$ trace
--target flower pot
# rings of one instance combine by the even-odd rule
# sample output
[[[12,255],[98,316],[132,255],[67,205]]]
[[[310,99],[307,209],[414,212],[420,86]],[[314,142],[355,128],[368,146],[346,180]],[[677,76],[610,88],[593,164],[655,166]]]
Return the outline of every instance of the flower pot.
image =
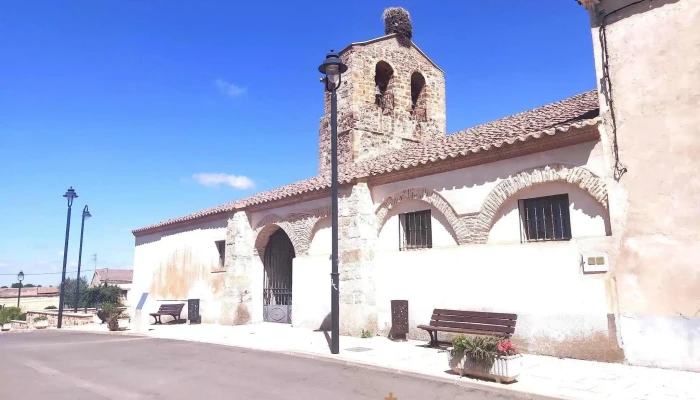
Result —
[[[460,374],[462,377],[464,373],[464,367],[466,360],[466,356],[464,351],[456,350],[451,347],[448,350],[448,357],[450,369],[454,372]]]
[[[43,329],[48,327],[49,323],[49,321],[47,320],[38,320],[40,321],[35,321],[34,326],[37,329]]]
[[[468,375],[488,379],[492,379],[499,383],[507,383],[515,381],[521,373],[522,365],[520,355],[506,356],[498,356],[491,365],[483,361],[476,361],[465,355],[464,351],[459,351],[449,348],[448,353],[450,368],[461,376]]]
[[[5,331],[9,331],[11,328],[11,323],[5,323],[1,326],[0,330]]]
[[[125,330],[129,327],[130,321],[130,319],[128,318],[121,318],[119,319],[118,320],[118,326],[119,330]]]

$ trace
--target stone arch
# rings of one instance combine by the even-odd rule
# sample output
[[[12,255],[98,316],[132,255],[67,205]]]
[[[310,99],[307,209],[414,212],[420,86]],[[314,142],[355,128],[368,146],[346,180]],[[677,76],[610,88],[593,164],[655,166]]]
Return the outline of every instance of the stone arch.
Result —
[[[277,230],[281,229],[286,233],[293,245],[295,254],[299,255],[300,244],[293,238],[291,226],[284,221],[278,221],[262,224],[256,231],[256,236],[254,247],[255,256],[258,256],[262,260],[264,256],[265,249],[270,238]],[[268,217],[275,216],[272,215]]]
[[[293,213],[283,217],[273,214],[266,215],[257,224],[255,228],[256,239],[255,244],[255,250],[261,258],[263,256],[264,250],[270,235],[280,228],[286,232],[293,244],[296,256],[303,256],[307,255],[312,236],[312,230],[319,219],[330,215],[330,207],[321,207],[310,211]]]
[[[427,121],[428,88],[425,77],[420,71],[414,71],[410,77],[411,101],[411,114],[414,120],[422,122]]]
[[[441,212],[449,224],[455,240],[459,245],[467,242],[467,230],[457,214],[449,203],[439,194],[435,191],[430,189],[419,187],[414,188],[409,188],[395,193],[385,199],[375,212],[377,219],[377,233],[378,235],[388,218],[389,213],[394,206],[406,200],[418,200],[423,201],[431,205]]]
[[[491,228],[495,217],[503,204],[520,190],[542,183],[555,182],[567,182],[578,186],[587,192],[607,210],[608,196],[605,184],[602,179],[585,168],[560,164],[551,164],[526,170],[511,176],[498,184],[489,194],[483,204],[478,217],[480,227],[486,235]]]
[[[375,74],[374,78],[375,88],[375,104],[387,112],[393,110],[394,106],[394,93],[393,93],[395,70],[389,63],[383,60],[379,60],[375,65]]]

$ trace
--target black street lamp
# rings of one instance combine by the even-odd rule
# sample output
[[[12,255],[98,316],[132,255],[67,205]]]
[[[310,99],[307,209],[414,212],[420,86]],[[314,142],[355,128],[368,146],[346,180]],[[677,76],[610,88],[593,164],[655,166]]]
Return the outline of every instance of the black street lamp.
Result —
[[[20,271],[17,276],[18,282],[19,282],[18,295],[17,306],[19,309],[20,305],[21,292],[22,286],[22,282],[24,278],[24,273],[21,271]]]
[[[64,254],[61,284],[60,289],[59,304],[57,326],[59,330],[62,326],[62,320],[64,305],[64,298],[65,280],[67,261],[69,239],[71,215],[73,200],[79,196],[71,186],[64,195],[67,200],[68,207],[67,214],[66,230],[65,235]]]
[[[81,231],[80,239],[79,254],[78,267],[76,283],[76,287],[74,305],[74,312],[78,313],[77,312],[79,299],[80,277],[81,264],[83,243],[84,224],[86,219],[88,219],[92,216],[89,211],[87,204],[84,208],[82,216]]]
[[[332,240],[331,305],[331,354],[339,354],[339,284],[338,261],[338,168],[337,141],[337,99],[336,90],[341,84],[341,74],[347,71],[348,67],[343,63],[338,54],[332,50],[327,55],[324,61],[318,68],[321,73],[326,76],[322,80],[326,90],[330,93],[331,107],[330,113],[331,119],[331,192],[332,202]]]

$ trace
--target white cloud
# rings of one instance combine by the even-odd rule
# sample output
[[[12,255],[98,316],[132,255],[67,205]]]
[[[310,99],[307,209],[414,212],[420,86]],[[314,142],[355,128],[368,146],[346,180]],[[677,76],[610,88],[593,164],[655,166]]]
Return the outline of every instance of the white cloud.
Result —
[[[60,251],[58,254],[59,256],[63,256],[64,255],[64,251]]]
[[[233,98],[237,97],[246,93],[246,89],[237,85],[233,84],[221,79],[217,79],[215,82],[216,85],[222,93],[228,96]]]
[[[255,187],[254,182],[249,178],[245,176],[239,176],[222,173],[196,173],[191,177],[199,184],[210,187],[218,187],[222,185],[226,185],[240,190],[251,189]]]

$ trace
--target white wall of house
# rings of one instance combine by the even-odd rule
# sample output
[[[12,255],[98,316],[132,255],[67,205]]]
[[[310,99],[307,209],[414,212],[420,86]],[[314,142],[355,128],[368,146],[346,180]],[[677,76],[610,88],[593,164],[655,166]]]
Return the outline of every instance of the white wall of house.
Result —
[[[294,258],[293,266],[293,291],[292,322],[294,326],[316,329],[323,327],[330,328],[330,300],[331,290],[330,281],[331,263],[329,250],[328,254]]]
[[[136,237],[133,283],[129,293],[128,304],[135,308],[143,292],[149,294],[148,300],[143,312],[147,317],[147,312],[155,312],[163,302],[181,302],[190,298],[200,298],[200,313],[204,322],[217,322],[220,316],[224,285],[224,271],[218,268],[219,256],[215,241],[225,240],[227,220],[224,216],[222,219],[184,227],[178,227],[157,233]],[[185,307],[181,316],[186,317],[187,311]],[[170,318],[164,316],[164,321]]]
[[[378,315],[378,325],[381,333],[387,334],[391,327],[391,300],[408,300],[410,336],[417,338],[427,338],[427,334],[415,326],[428,323],[433,309],[438,308],[514,313],[518,314],[515,340],[530,352],[602,359],[609,359],[608,305],[605,279],[600,276],[583,276],[580,264],[580,249],[576,241],[526,244],[465,245],[446,248],[406,251],[377,252],[375,260]]]
[[[700,183],[697,172],[700,168],[700,51],[700,2],[665,0],[632,4],[634,0],[605,0],[591,10],[593,48],[603,122],[600,139],[606,144],[610,210],[615,248],[609,259],[618,290],[619,318],[618,328],[623,339],[626,360],[631,364],[700,371],[700,263]],[[600,31],[602,19],[606,14],[605,32],[610,90],[603,72],[603,45]],[[619,151],[619,162],[627,169],[619,180],[614,179],[615,143]],[[611,105],[617,122],[616,131],[612,125]]]

